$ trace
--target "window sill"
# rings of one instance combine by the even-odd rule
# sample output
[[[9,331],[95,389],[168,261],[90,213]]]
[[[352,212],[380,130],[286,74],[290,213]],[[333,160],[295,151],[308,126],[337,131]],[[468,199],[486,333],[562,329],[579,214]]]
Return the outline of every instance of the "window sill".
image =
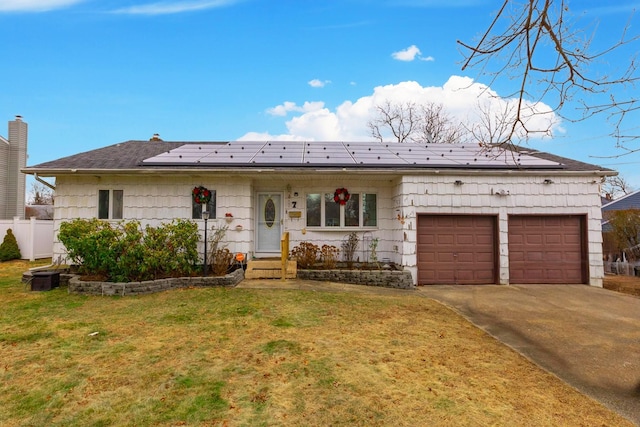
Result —
[[[309,226],[305,228],[310,231],[342,231],[340,232],[349,231],[373,231],[378,230],[378,226],[374,226],[358,227],[354,226],[344,227],[321,227]]]

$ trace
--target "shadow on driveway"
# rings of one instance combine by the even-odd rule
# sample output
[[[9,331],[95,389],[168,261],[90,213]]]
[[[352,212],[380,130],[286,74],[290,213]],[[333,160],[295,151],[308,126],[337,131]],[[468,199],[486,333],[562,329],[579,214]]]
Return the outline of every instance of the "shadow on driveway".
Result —
[[[452,308],[472,322],[553,374],[579,390],[640,425],[640,298],[584,285],[533,285],[441,286],[421,286],[418,292],[421,296],[434,299]]]

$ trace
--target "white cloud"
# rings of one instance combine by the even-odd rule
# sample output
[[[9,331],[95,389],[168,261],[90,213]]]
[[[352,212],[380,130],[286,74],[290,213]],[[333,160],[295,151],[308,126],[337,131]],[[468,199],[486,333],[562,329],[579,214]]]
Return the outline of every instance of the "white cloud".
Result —
[[[425,57],[420,57],[419,59],[423,61],[431,62],[435,61],[435,58],[432,56],[429,56]]]
[[[330,80],[326,80],[322,81],[318,79],[314,79],[308,82],[308,84],[312,87],[317,88],[321,88],[328,84],[332,82]]]
[[[416,45],[411,45],[411,46],[403,50],[396,52],[392,53],[392,57],[397,60],[402,61],[408,61],[406,62],[412,61],[421,54],[420,50]]]
[[[495,91],[483,84],[475,82],[470,77],[452,76],[441,86],[422,86],[413,80],[382,86],[375,87],[372,94],[360,98],[354,101],[345,101],[333,110],[327,108],[323,102],[305,102],[302,107],[293,102],[286,102],[267,111],[271,114],[283,117],[290,113],[295,113],[293,117],[285,122],[288,133],[279,135],[248,133],[239,139],[302,140],[315,141],[330,140],[353,141],[371,140],[367,123],[373,117],[374,107],[388,101],[395,103],[413,102],[417,104],[435,103],[442,104],[452,117],[469,125],[480,120],[476,112],[478,104],[491,107],[491,111],[502,111],[509,105],[515,103],[513,99],[501,99]],[[527,128],[531,131],[544,131],[550,128],[556,132],[562,132],[559,119],[548,105],[528,103],[527,107],[534,112],[526,121]],[[535,138],[545,137],[542,133],[531,135]]]
[[[0,12],[43,12],[66,7],[83,2],[85,0],[0,0]]]
[[[283,104],[267,109],[267,113],[271,115],[278,116],[286,116],[290,112],[310,112],[324,108],[324,102],[305,102],[302,106],[298,106],[295,102],[285,101]]]
[[[189,1],[164,1],[128,7],[115,10],[114,13],[147,15],[152,15],[171,14],[197,11],[228,6],[238,3],[243,0],[193,0]]]

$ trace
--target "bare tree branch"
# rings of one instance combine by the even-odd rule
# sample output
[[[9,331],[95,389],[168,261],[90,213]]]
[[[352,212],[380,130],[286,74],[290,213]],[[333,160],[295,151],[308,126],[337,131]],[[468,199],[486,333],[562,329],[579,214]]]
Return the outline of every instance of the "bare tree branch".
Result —
[[[607,177],[601,187],[601,195],[607,199],[614,200],[625,195],[630,193],[634,191],[633,187],[629,183],[624,177],[618,175],[616,176],[611,176]]]
[[[490,86],[499,78],[517,81],[517,89],[505,97],[516,97],[518,103],[511,121],[511,130],[502,143],[510,142],[521,128],[527,131],[526,120],[527,109],[539,102],[550,104],[553,111],[564,119],[571,121],[583,120],[596,114],[607,114],[614,127],[612,134],[621,146],[640,137],[640,133],[628,134],[619,131],[625,122],[631,120],[630,113],[640,109],[635,91],[623,90],[612,93],[612,89],[629,89],[639,78],[635,57],[631,57],[625,69],[617,76],[599,75],[595,66],[621,47],[638,41],[638,36],[628,36],[629,22],[625,26],[618,42],[598,52],[592,52],[593,35],[585,37],[586,28],[573,18],[568,5],[569,0],[504,0],[488,28],[474,45],[458,41],[465,56],[462,69],[478,68],[481,74],[490,76]],[[583,106],[575,118],[565,107],[567,103],[575,100]],[[620,93],[626,97],[619,100]]]
[[[434,103],[418,104],[413,102],[393,103],[387,100],[383,103],[375,107],[374,117],[368,123],[371,136],[380,141],[391,139],[397,142],[408,142],[453,143],[463,142],[466,137],[466,130],[447,113],[443,105]]]

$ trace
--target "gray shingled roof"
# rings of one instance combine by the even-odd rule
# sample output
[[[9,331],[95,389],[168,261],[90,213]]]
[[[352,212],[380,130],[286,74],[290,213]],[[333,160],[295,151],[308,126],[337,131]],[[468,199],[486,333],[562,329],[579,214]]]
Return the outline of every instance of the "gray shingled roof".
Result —
[[[77,154],[32,166],[26,167],[28,169],[134,169],[138,167],[144,159],[149,158],[178,147],[182,146],[186,142],[144,141],[127,141],[121,143]]]
[[[253,164],[236,160],[232,162],[222,157],[216,158],[213,152],[235,150],[240,154],[248,154],[244,151],[244,146],[249,147],[249,143],[237,142],[178,142],[156,141],[128,141],[27,167],[22,170],[27,173],[52,174],[68,171],[127,170],[137,170],[170,168],[209,167],[246,167],[264,165],[264,163]],[[612,170],[539,151],[523,148],[510,148],[515,154],[497,157],[494,166],[483,157],[484,169],[526,168],[554,170],[608,172],[614,174]],[[480,162],[474,163],[473,156],[469,154],[470,150],[474,152],[479,150],[457,145],[444,146],[440,145],[432,148],[446,159],[445,154],[451,160],[437,162],[430,164],[424,160],[418,164],[399,161],[395,148],[386,150],[386,155],[393,157],[388,164],[381,161],[379,156],[366,165],[366,156],[368,152],[362,154],[365,158],[365,162],[355,163],[350,167],[400,167],[474,169],[478,167]],[[195,151],[200,147],[211,156],[205,163],[198,160],[185,160],[175,161],[179,156],[175,153],[187,153]],[[360,148],[380,144],[376,142],[343,143],[310,143],[313,144],[338,144],[347,147],[351,144]],[[296,166],[289,154],[281,161],[276,158],[274,165],[284,167]],[[328,167],[335,167],[337,162],[324,160],[301,166]],[[415,154],[401,143],[398,147],[405,151],[404,160]],[[281,141],[273,144],[284,152],[287,143]],[[505,157],[513,158],[517,164],[504,164]],[[293,141],[290,148],[298,148],[301,142]],[[457,156],[467,159],[461,162]],[[422,145],[416,144],[421,149],[425,149]],[[285,152],[293,154],[291,149]],[[273,162],[273,155],[268,160]],[[390,148],[395,144],[389,143]]]
[[[631,209],[640,209],[640,190],[630,193],[618,199],[612,201],[602,206],[602,211],[622,210]]]

